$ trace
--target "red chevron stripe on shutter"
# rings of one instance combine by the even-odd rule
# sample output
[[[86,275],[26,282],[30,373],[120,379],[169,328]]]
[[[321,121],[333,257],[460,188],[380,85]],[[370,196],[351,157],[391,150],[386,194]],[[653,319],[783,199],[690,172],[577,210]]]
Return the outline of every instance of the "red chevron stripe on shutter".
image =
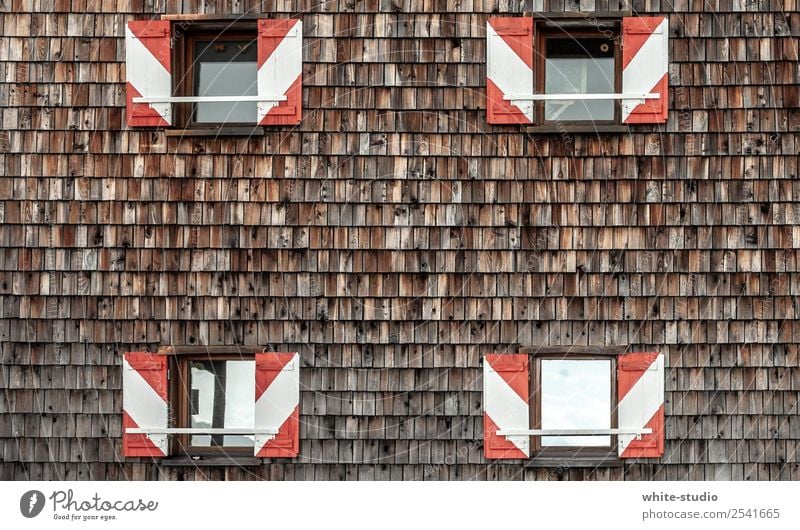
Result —
[[[643,434],[638,441],[634,435],[618,435],[618,450],[620,458],[657,458],[664,454],[664,377],[665,371],[663,354],[634,352],[623,355],[618,359],[617,367],[618,389],[618,428],[640,429],[648,427],[652,429],[652,434]]]
[[[133,97],[143,97],[170,96],[172,92],[171,67],[170,21],[156,20],[152,21],[128,21],[125,34],[127,87],[126,94],[126,115],[128,127],[147,127],[168,126],[172,124],[171,104],[167,103],[148,104],[144,103],[133,103]]]
[[[492,124],[533,124],[533,102],[514,104],[503,97],[507,95],[529,95],[533,93],[533,21],[531,17],[501,17],[489,19],[486,26],[487,38],[487,123]]]
[[[484,435],[484,454],[486,459],[512,459],[529,457],[530,438],[526,436],[497,436],[497,430],[510,429],[529,429],[529,363],[527,354],[488,354],[484,356],[483,371]]]
[[[258,20],[258,70],[257,79],[258,95],[263,96],[285,95],[288,100],[279,102],[259,102],[258,111],[258,124],[263,125],[295,125],[300,123],[302,112],[302,22],[294,19],[281,19],[277,20]]]
[[[266,352],[256,354],[255,428],[260,429],[275,429],[279,431],[277,435],[257,434],[255,438],[255,456],[260,457],[296,457],[299,453],[299,353],[284,353]]]
[[[143,352],[128,352],[123,355],[123,454],[127,457],[165,457],[168,453],[168,435],[129,434],[125,432],[127,428],[166,428],[168,424],[167,358],[158,354]]]
[[[646,124],[663,123],[667,121],[668,113],[668,20],[663,17],[627,17],[623,19],[623,28],[622,89],[623,93],[660,93],[661,99],[637,100],[622,100],[622,123],[633,124]]]

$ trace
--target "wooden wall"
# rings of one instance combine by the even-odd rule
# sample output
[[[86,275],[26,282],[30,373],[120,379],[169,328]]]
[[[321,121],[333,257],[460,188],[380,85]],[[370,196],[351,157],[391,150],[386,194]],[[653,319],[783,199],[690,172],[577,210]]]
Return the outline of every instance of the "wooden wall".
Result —
[[[634,479],[799,479],[800,313],[800,239],[798,5],[796,0],[569,1],[549,0],[386,0],[282,1],[0,0],[0,312],[1,372],[0,479]],[[670,113],[666,129],[638,125],[627,134],[527,136],[520,128],[485,125],[485,19],[494,12],[628,9],[645,14],[666,13],[671,24]],[[534,345],[615,345],[664,351],[667,360],[666,455],[661,463],[633,462],[620,469],[545,469],[482,460],[480,359],[483,353]],[[178,138],[124,128],[124,23],[166,12],[304,14],[304,124],[252,138]],[[249,468],[168,468],[137,460],[121,461],[121,353],[169,344],[259,344],[302,353],[301,458]]]

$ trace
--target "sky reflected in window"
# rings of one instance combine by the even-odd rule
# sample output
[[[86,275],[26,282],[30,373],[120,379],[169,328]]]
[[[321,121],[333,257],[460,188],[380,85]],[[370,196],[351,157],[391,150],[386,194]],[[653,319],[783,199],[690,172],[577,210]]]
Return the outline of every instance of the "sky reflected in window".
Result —
[[[254,428],[255,361],[211,361],[191,362],[191,428]],[[232,447],[252,447],[254,443],[253,436],[231,435],[192,435],[191,445],[197,447],[223,446]]]
[[[198,42],[196,48],[195,77],[195,91],[198,96],[250,96],[257,95],[257,49],[253,42],[245,42],[217,40],[212,42]],[[257,102],[233,102],[204,102],[195,104],[195,120],[199,123],[251,123],[257,120]]]
[[[541,360],[541,428],[546,429],[598,429],[611,427],[611,360],[548,360]],[[543,436],[541,440],[542,446],[610,446],[610,436]]]
[[[548,39],[546,46],[545,77],[545,94],[574,94],[615,93],[615,63],[613,42],[604,38],[574,39]],[[614,119],[614,100],[587,100],[565,99],[565,100],[545,102],[545,121],[609,121]]]

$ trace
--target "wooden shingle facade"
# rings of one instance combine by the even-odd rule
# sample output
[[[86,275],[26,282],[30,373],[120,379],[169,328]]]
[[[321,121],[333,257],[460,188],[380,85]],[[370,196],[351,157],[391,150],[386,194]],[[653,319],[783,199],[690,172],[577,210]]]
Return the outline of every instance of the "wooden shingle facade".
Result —
[[[356,0],[306,1],[0,0],[0,364],[0,479],[256,479],[317,480],[800,479],[800,180],[800,68],[798,64],[800,9],[797,0]],[[622,134],[530,133],[523,127],[486,124],[486,18],[515,12],[621,11],[668,16],[670,28],[670,118],[665,126],[639,125]],[[515,352],[525,347],[621,346],[634,351],[661,351],[666,363],[665,454],[660,460],[627,461],[616,467],[539,467],[529,462],[484,460],[481,359],[488,352]],[[125,23],[171,13],[271,13],[303,19],[303,120],[298,127],[265,128],[262,136],[172,136],[160,130],[125,127]],[[247,345],[300,353],[300,457],[266,460],[243,467],[172,466],[121,456],[122,354],[172,345]]]

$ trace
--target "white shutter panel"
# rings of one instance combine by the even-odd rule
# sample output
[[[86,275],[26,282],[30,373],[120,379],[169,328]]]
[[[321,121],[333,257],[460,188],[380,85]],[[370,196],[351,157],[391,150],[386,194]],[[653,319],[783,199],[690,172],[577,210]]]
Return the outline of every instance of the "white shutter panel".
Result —
[[[627,17],[623,19],[623,34],[622,93],[653,93],[661,95],[659,99],[636,100],[623,100],[621,104],[623,124],[647,124],[666,123],[668,115],[668,19],[663,17]]]
[[[163,457],[168,455],[168,436],[164,434],[131,434],[126,431],[130,428],[138,428],[142,429],[153,428],[163,429],[168,427],[169,408],[168,403],[167,357],[153,353],[141,352],[128,352],[123,355],[123,454],[127,457]]]
[[[128,127],[149,127],[168,126],[172,124],[172,111],[170,103],[133,103],[134,97],[168,97],[172,95],[170,21],[155,20],[151,21],[129,21],[125,32],[127,85],[126,90],[126,115]]]

